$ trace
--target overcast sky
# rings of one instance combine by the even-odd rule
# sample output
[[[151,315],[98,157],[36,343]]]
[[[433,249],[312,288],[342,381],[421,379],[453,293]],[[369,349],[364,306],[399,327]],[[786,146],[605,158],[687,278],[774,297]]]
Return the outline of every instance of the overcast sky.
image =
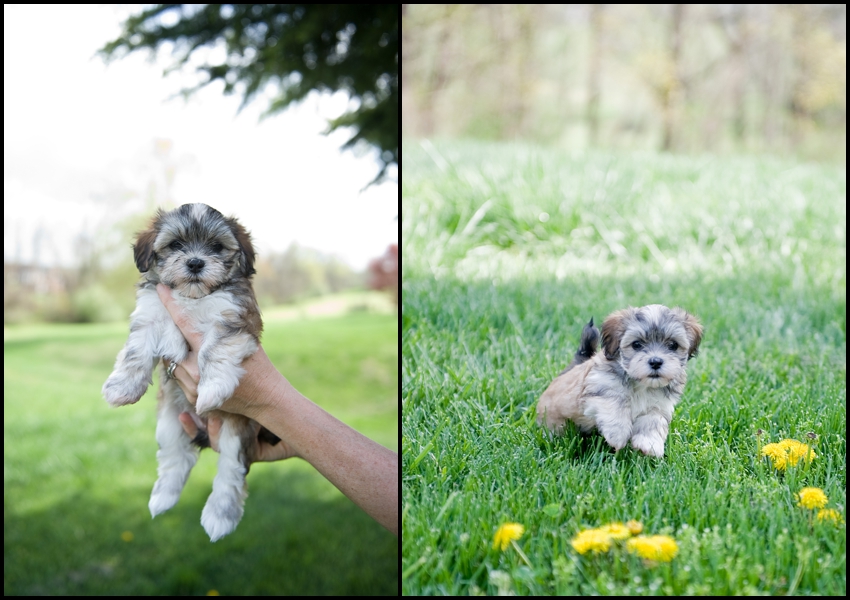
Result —
[[[191,69],[162,78],[163,69],[172,63],[170,54],[163,51],[153,64],[145,52],[106,64],[93,54],[106,42],[118,36],[125,15],[138,10],[127,5],[4,5],[4,258],[46,264],[76,265],[75,243],[82,235],[99,245],[121,233],[115,225],[149,209],[151,186],[164,193],[164,159],[177,173],[169,194],[176,204],[203,202],[237,218],[252,232],[259,252],[283,251],[292,241],[337,255],[358,269],[396,240],[397,184],[387,183],[360,191],[380,170],[374,154],[359,156],[338,150],[348,136],[346,131],[323,137],[326,120],[344,112],[348,97],[313,94],[298,106],[260,122],[258,116],[269,104],[262,98],[236,115],[241,96],[223,96],[220,86],[211,85],[188,101],[168,98],[193,83]]]

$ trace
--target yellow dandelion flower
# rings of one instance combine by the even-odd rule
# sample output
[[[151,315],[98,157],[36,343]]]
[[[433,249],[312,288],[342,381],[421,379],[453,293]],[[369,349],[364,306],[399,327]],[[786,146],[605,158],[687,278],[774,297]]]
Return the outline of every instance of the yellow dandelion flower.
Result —
[[[802,459],[810,463],[816,456],[813,450],[811,450],[809,446],[796,440],[791,439],[781,440],[780,445],[785,448],[788,454],[788,461],[793,467]]]
[[[494,540],[493,549],[499,548],[503,551],[506,550],[511,540],[518,540],[523,534],[525,530],[523,525],[516,523],[505,523],[499,527],[494,536]]]
[[[834,525],[839,525],[844,522],[844,521],[840,514],[837,510],[833,509],[822,509],[818,511],[817,516],[817,521],[831,521]]]
[[[606,533],[614,540],[621,540],[631,537],[631,532],[626,526],[619,522],[615,522],[599,528],[599,530]]]
[[[627,527],[632,535],[640,534],[643,530],[643,524],[640,522],[635,520],[631,520],[626,523],[626,527]]]
[[[803,488],[797,496],[799,500],[798,505],[808,509],[823,508],[829,500],[821,488]]]
[[[792,439],[786,439],[776,443],[767,444],[761,449],[761,454],[769,458],[777,470],[785,470],[788,465],[795,466],[801,459],[809,462],[816,458],[815,452],[807,445]]]
[[[784,449],[777,443],[766,444],[762,449],[761,454],[769,458],[776,469],[785,470],[787,463],[787,455]]]
[[[661,562],[668,562],[672,560],[678,552],[678,544],[670,537],[661,535],[651,536],[643,536],[641,535],[628,540],[626,543],[627,550],[645,559]]]
[[[578,553],[583,555],[589,551],[596,553],[607,552],[610,548],[612,539],[610,534],[600,529],[591,529],[580,532],[570,543]]]

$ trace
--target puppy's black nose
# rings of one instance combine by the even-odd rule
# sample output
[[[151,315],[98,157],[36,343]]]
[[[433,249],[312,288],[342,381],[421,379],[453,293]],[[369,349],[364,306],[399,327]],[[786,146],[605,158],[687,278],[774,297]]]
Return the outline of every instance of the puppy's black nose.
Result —
[[[203,260],[195,257],[188,260],[186,264],[188,268],[192,273],[196,274],[203,269],[205,264]]]
[[[658,370],[663,364],[663,360],[657,357],[653,357],[648,360],[649,364],[653,370]]]

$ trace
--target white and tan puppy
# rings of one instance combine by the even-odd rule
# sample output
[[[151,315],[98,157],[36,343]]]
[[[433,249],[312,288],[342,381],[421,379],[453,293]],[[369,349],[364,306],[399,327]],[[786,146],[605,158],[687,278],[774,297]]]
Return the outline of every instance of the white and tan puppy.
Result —
[[[254,421],[239,415],[216,411],[234,392],[244,371],[240,364],[257,350],[263,325],[251,283],[255,255],[249,233],[242,225],[205,204],[187,204],[169,212],[158,211],[148,229],[139,234],[134,247],[135,264],[143,276],[138,285],[136,310],[131,315],[130,335],[101,391],[108,403],[114,407],[137,402],[151,384],[153,367],[160,362],[160,387],[157,429],[159,475],[148,504],[153,517],[174,506],[198,457],[199,448],[210,446],[205,427],[209,415],[216,412],[222,419],[218,472],[200,521],[213,542],[232,532],[242,518],[247,476],[258,434],[271,444],[280,440]],[[165,370],[165,363],[180,365],[190,348],[155,292],[158,282],[169,286],[175,303],[182,308],[204,340],[197,357],[200,375],[196,408],[191,405],[173,377]],[[194,441],[187,437],[177,416],[182,412],[190,413],[201,431]]]
[[[686,363],[697,354],[704,329],[694,316],[681,309],[655,304],[637,308],[627,308],[609,315],[602,326],[601,337],[601,351],[597,352],[601,332],[590,321],[583,331],[580,346],[572,362],[549,386],[540,398],[537,409],[539,424],[558,434],[562,433],[567,420],[574,421],[583,433],[598,429],[609,445],[618,451],[631,441],[631,446],[647,455],[662,457],[674,408],[680,399],[686,382]]]

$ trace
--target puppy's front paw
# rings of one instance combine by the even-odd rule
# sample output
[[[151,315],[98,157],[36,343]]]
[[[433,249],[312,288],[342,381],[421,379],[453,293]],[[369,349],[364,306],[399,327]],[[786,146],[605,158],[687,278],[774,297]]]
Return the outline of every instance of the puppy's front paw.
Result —
[[[211,410],[215,410],[220,408],[224,402],[232,396],[238,384],[238,379],[233,377],[233,381],[205,380],[202,374],[201,380],[198,386],[198,399],[196,405],[196,409],[197,413],[202,414]]]
[[[235,530],[242,517],[244,510],[242,500],[238,495],[218,493],[214,490],[210,496],[202,512],[201,523],[210,538],[211,542],[214,542]]]
[[[144,394],[150,382],[143,377],[145,376],[133,378],[115,371],[110,376],[104,384],[102,389],[102,393],[107,403],[113,406],[121,406],[137,402]]]
[[[658,437],[649,435],[638,434],[631,438],[631,444],[633,448],[640,451],[646,455],[661,458],[664,454],[664,450],[665,440]]]
[[[210,411],[219,409],[226,399],[218,398],[208,393],[202,393],[201,388],[199,384],[198,393],[198,399],[196,403],[196,412],[201,415]]]
[[[628,442],[631,431],[628,427],[608,426],[600,429],[607,443],[617,451],[621,450]]]

